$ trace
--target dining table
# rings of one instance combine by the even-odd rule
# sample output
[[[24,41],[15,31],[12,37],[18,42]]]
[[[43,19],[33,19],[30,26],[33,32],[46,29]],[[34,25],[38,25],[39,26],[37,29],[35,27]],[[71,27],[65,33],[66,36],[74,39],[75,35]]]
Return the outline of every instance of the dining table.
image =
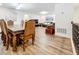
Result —
[[[24,32],[24,27],[21,25],[11,25],[13,26],[8,26],[8,30],[10,34],[11,32],[12,36],[12,40],[13,46],[13,51],[17,51],[16,42],[17,44],[16,39],[17,41],[17,35],[25,33]]]

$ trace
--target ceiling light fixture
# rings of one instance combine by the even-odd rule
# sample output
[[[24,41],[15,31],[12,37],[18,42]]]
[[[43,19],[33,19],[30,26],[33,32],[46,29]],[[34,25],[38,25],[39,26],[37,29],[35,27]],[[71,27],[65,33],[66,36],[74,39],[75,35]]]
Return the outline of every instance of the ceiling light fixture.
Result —
[[[49,13],[46,11],[42,11],[39,13],[44,15]]]
[[[29,19],[29,15],[25,14],[24,17],[24,19],[22,20],[28,21]]]

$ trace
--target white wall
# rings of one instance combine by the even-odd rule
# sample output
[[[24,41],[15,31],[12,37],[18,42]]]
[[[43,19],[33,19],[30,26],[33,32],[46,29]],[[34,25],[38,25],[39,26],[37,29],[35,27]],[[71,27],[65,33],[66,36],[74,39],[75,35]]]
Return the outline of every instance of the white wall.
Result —
[[[19,11],[16,11],[17,14],[15,15],[17,16],[16,19],[17,19],[15,23],[16,24],[20,24],[23,19],[24,15],[25,14]]]
[[[67,4],[56,4],[55,9],[55,27],[56,35],[58,35],[66,37],[71,38],[72,30],[71,26],[71,22],[73,18],[73,14],[74,10],[73,8],[73,4],[69,4],[65,3]],[[66,33],[57,32],[59,31],[57,29],[61,28],[59,29],[63,28],[66,29]]]
[[[79,23],[79,7],[75,8],[74,7],[74,12],[75,10],[73,20],[75,23]]]
[[[28,15],[29,17],[29,19],[38,19],[39,24],[40,23],[44,23],[45,21],[45,17],[49,15],[42,15],[38,14],[40,15],[34,14],[27,14],[27,12],[17,12],[17,22],[15,22],[20,24],[20,21],[24,19],[24,15]],[[55,15],[51,15],[49,16],[53,16]]]
[[[3,19],[12,20],[16,19],[16,13],[12,10],[7,8],[1,7],[0,8],[0,19]]]
[[[39,15],[31,14],[27,14],[27,12],[18,11],[17,14],[17,22],[16,20],[15,24],[21,24],[22,19],[23,20],[27,20],[27,17],[24,17],[24,15],[28,15],[28,18],[31,19],[38,19],[39,22],[40,20],[40,16]]]

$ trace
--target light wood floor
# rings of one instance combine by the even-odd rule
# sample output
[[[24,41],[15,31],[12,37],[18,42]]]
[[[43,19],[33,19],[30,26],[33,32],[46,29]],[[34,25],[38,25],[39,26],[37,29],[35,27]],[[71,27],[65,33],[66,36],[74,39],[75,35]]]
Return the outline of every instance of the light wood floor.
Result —
[[[49,35],[45,34],[45,28],[41,27],[37,27],[36,30],[36,38],[35,45],[32,45],[30,40],[27,47],[26,46],[26,50],[24,53],[21,45],[20,47],[19,45],[18,50],[19,51],[15,52],[12,51],[12,47],[8,48],[10,49],[6,51],[5,48],[6,47],[2,45],[2,42],[0,38],[0,54],[3,55],[72,55],[72,49],[70,39],[57,36],[53,35]]]

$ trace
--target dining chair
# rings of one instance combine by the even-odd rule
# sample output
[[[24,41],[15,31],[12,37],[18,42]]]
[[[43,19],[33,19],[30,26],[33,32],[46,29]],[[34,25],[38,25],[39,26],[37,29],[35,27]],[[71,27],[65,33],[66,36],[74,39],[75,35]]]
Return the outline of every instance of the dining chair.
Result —
[[[6,23],[4,20],[5,19],[0,19],[0,23],[2,32],[2,35],[3,45],[6,46],[6,50],[8,50],[9,46],[9,36],[10,38],[8,31]]]
[[[25,50],[25,42],[26,44],[31,37],[32,39],[32,44],[34,44],[35,38],[35,21],[31,20],[30,20],[26,22],[25,23],[25,27],[24,34],[22,35],[20,35],[20,39],[22,39],[23,49],[24,52]]]

